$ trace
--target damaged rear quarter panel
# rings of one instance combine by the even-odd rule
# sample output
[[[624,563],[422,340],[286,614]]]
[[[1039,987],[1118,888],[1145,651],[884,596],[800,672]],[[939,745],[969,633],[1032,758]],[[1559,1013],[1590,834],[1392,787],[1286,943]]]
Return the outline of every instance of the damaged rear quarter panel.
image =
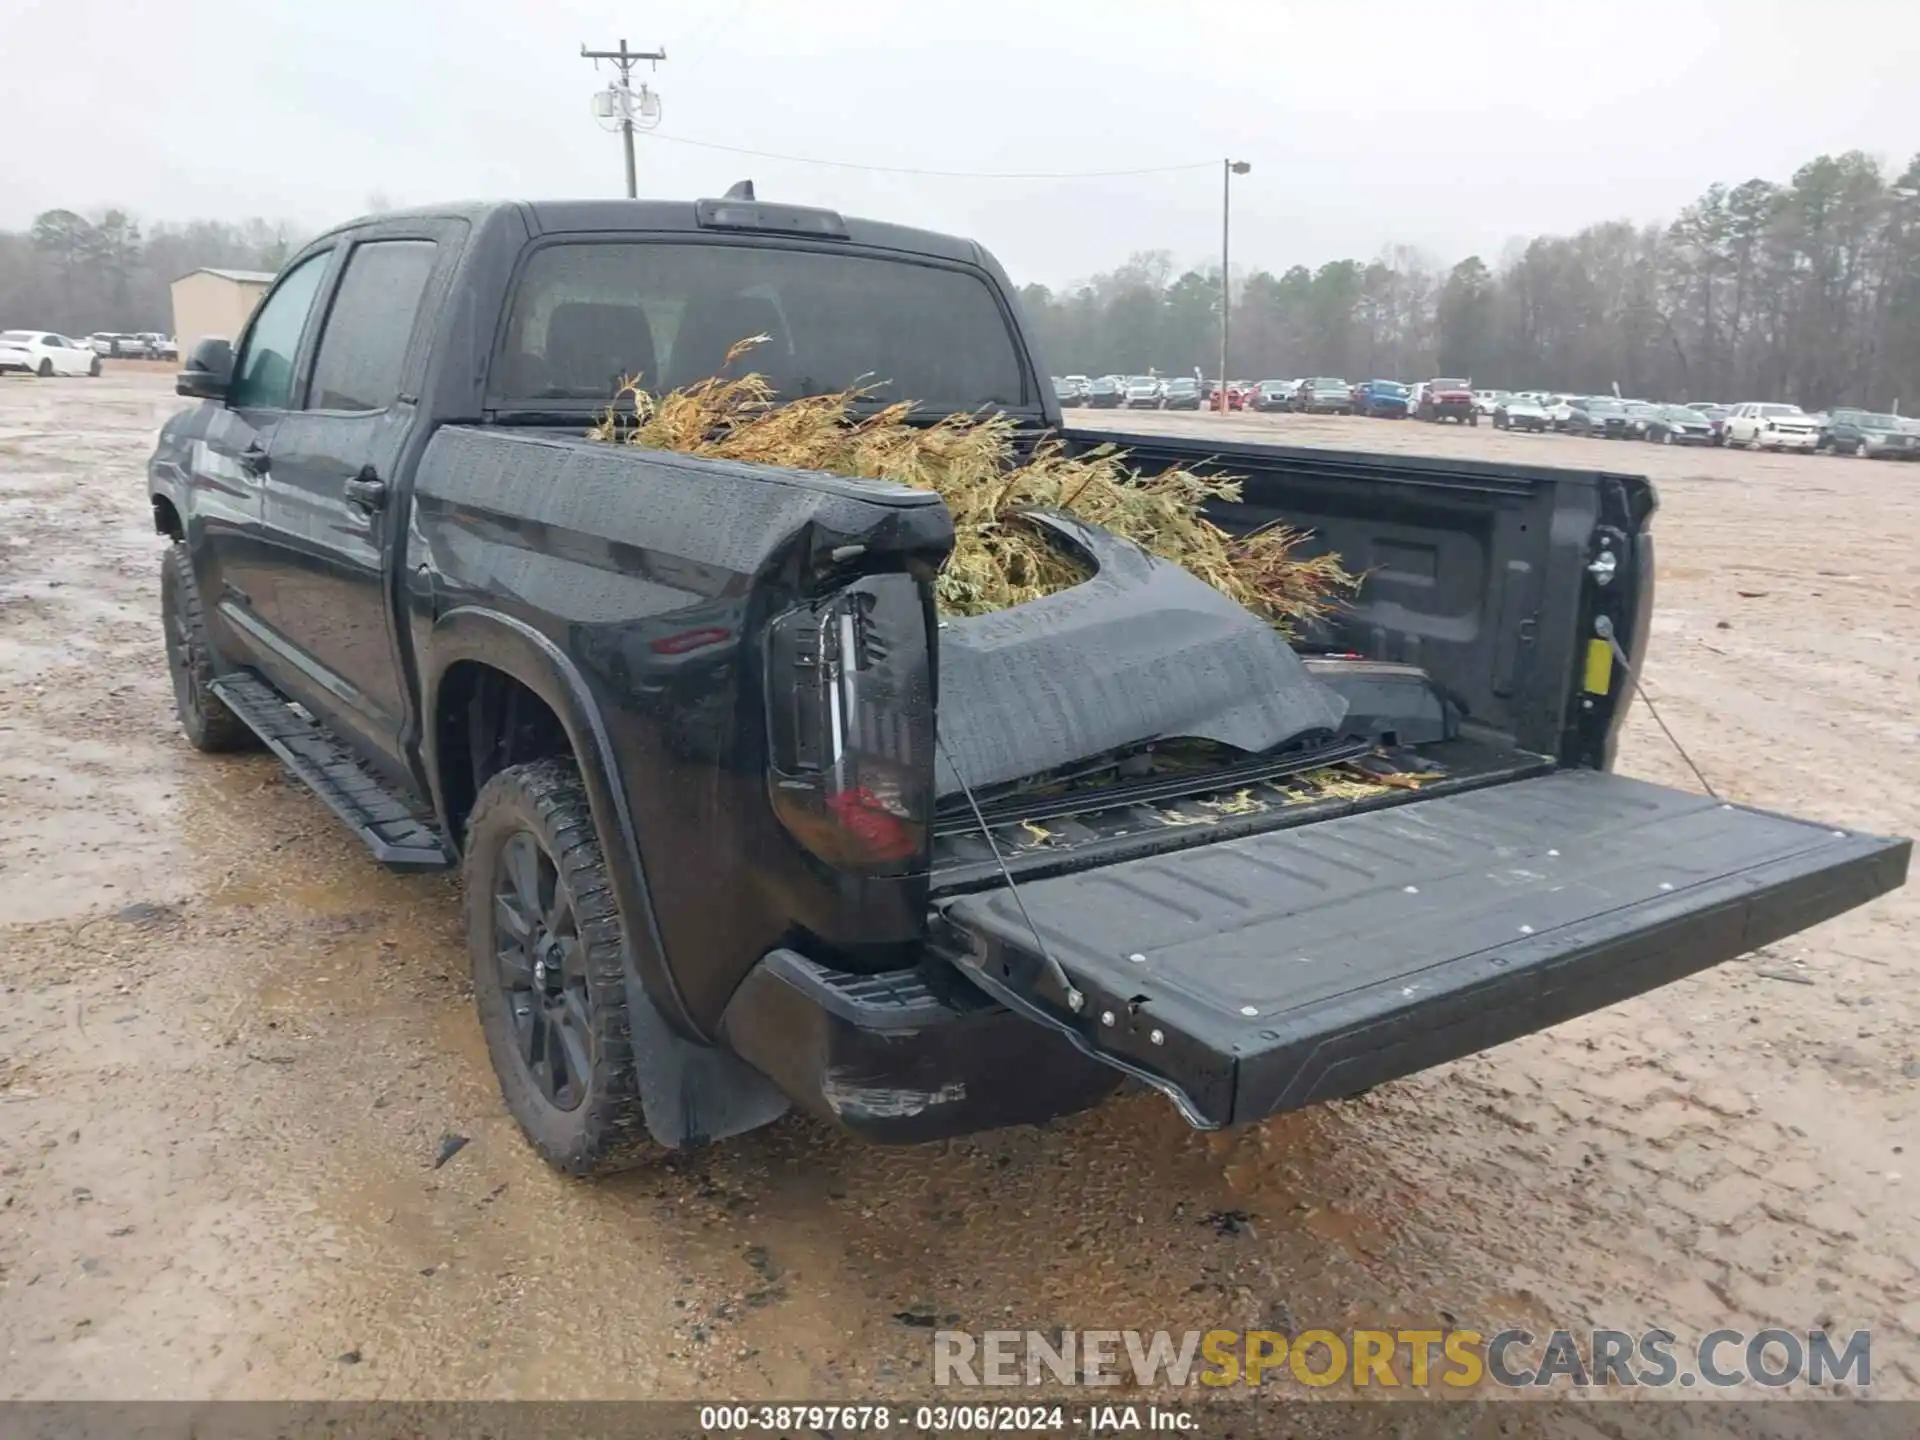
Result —
[[[436,434],[417,471],[408,566],[431,586],[430,616],[462,606],[492,608],[539,630],[578,667],[605,724],[630,808],[666,960],[696,1025],[708,1035],[742,976],[797,923],[830,938],[843,929],[872,930],[874,915],[848,915],[844,884],[793,845],[766,805],[764,708],[757,659],[763,622],[809,593],[836,548],[859,544],[876,565],[909,553],[938,560],[951,547],[951,521],[938,496],[897,487],[534,433],[450,426]],[[435,675],[431,628],[420,639],[422,672]],[[923,907],[895,922],[923,925]]]

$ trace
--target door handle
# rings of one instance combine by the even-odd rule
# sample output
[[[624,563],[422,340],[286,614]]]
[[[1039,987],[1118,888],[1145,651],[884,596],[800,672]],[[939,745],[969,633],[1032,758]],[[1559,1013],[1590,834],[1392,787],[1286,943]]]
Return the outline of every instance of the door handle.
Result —
[[[345,482],[344,496],[348,503],[369,511],[378,511],[386,506],[388,491],[387,483],[374,473],[371,467],[365,467],[359,475]]]
[[[248,473],[257,476],[266,475],[271,463],[269,451],[257,442],[252,442],[237,457],[239,465]]]

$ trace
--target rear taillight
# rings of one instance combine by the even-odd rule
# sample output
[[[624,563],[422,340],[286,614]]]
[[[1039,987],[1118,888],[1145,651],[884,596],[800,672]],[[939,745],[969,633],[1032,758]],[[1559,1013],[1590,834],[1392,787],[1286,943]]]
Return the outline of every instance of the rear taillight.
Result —
[[[869,875],[907,875],[927,868],[934,783],[934,718],[930,607],[913,578],[897,574],[866,577],[826,598],[782,615],[769,625],[765,672],[769,746],[769,791],[774,810],[789,833],[819,859],[840,870]]]

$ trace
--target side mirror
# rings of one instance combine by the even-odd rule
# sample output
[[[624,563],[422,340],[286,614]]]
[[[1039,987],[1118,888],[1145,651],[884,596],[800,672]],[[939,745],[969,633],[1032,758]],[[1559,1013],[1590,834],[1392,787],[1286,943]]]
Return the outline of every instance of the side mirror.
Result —
[[[190,398],[220,400],[225,398],[231,378],[233,355],[231,343],[225,338],[207,337],[195,343],[182,369],[176,376],[176,394]]]

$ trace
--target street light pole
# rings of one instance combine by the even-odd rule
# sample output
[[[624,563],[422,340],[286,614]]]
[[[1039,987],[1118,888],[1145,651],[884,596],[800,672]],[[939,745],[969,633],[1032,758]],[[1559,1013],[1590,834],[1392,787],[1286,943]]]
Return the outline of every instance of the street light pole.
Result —
[[[1229,415],[1228,384],[1230,305],[1229,251],[1231,180],[1233,175],[1249,173],[1250,162],[1223,159],[1222,261],[1221,266],[1221,325],[1219,378],[1217,396],[1220,412],[1224,417]]]

